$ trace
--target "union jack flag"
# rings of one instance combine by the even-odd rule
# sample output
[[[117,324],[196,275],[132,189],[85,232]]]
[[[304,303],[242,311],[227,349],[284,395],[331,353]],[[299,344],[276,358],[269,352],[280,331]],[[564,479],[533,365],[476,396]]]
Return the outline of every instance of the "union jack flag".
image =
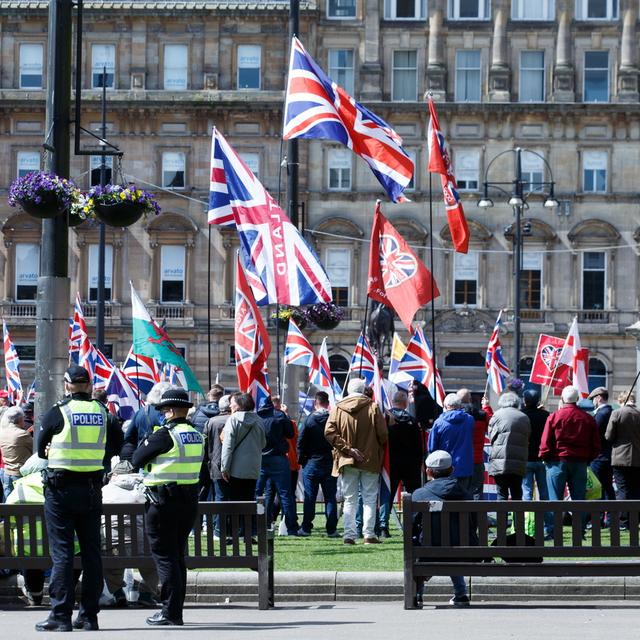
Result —
[[[342,391],[337,383],[333,379],[330,368],[327,344],[327,339],[325,336],[320,348],[317,359],[317,369],[310,368],[309,383],[319,388],[326,389],[328,393],[331,406],[335,405],[336,401],[341,397]]]
[[[243,263],[250,266],[246,271],[246,277],[251,285],[259,305],[281,303],[295,306],[331,301],[331,287],[329,279],[317,256],[298,230],[222,135],[214,127],[212,140],[211,161],[211,178],[208,220],[210,224],[235,225],[239,236]]]
[[[94,372],[93,383],[95,388],[105,388],[115,367],[115,365],[97,348],[92,346],[94,358]]]
[[[426,386],[432,396],[440,406],[443,406],[445,394],[439,370],[436,368],[436,373],[434,377],[434,370],[433,355],[431,347],[421,327],[416,327],[414,331],[405,353],[398,367],[398,371],[405,372]]]
[[[307,52],[299,40],[294,37],[292,42],[285,107],[285,120],[283,136],[285,140],[301,137],[333,140],[342,144],[366,161],[392,202],[406,201],[402,194],[412,179],[414,164],[402,147],[402,139],[386,122],[357,102],[327,76]]]
[[[127,420],[131,419],[136,411],[144,405],[137,387],[123,372],[114,367],[108,380],[106,387],[109,409],[113,414],[119,414],[123,420]]]
[[[377,361],[366,337],[361,333],[356,344],[352,357],[349,370],[350,373],[357,373],[358,377],[364,378],[369,386],[372,384],[377,366]]]
[[[135,354],[132,345],[123,366],[122,370],[137,387],[140,391],[146,395],[156,383],[160,381],[160,376],[157,364],[154,358]]]
[[[313,370],[319,370],[318,357],[313,350],[309,342],[293,319],[289,320],[288,331],[284,354],[284,365],[291,365],[305,366]]]
[[[171,363],[164,363],[160,375],[160,381],[169,383],[175,386],[180,386],[187,390],[187,383],[185,375],[182,369]]]
[[[70,320],[69,335],[69,360],[70,364],[80,364],[81,358],[87,358],[90,353],[90,344],[79,293],[77,293],[75,298],[74,315]]]
[[[5,321],[3,319],[3,341],[4,349],[5,371],[7,387],[11,400],[15,403],[22,403],[23,389],[19,370],[20,366],[19,358],[16,350],[11,338]]]
[[[501,319],[502,311],[500,311],[488,344],[486,356],[485,365],[489,378],[490,385],[496,394],[501,394],[505,387],[507,377],[511,374],[510,370],[503,356],[499,334],[501,326]]]

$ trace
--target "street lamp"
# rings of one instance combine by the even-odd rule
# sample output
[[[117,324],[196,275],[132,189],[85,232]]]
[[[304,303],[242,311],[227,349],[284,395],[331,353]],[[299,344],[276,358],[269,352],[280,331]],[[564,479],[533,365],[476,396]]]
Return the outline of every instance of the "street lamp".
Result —
[[[514,352],[515,360],[514,373],[516,378],[520,378],[521,317],[521,283],[523,232],[521,220],[523,209],[529,206],[527,201],[530,196],[545,192],[543,206],[547,209],[553,209],[559,206],[554,194],[554,183],[551,168],[543,156],[534,151],[518,147],[503,151],[494,157],[486,168],[483,185],[483,195],[476,205],[480,208],[485,209],[494,207],[494,202],[489,196],[489,190],[494,189],[507,198],[515,216],[515,230],[513,242],[514,288]],[[522,153],[532,154],[542,161],[551,180],[535,182],[528,180],[523,180],[522,171]],[[497,182],[489,181],[489,172],[496,161],[503,156],[510,153],[515,154],[514,180],[507,182]]]

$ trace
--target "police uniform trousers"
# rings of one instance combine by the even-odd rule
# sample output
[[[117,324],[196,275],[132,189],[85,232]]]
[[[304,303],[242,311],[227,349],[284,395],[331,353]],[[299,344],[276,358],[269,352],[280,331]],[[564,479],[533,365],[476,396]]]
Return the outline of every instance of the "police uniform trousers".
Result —
[[[153,489],[154,494],[158,497],[159,504],[146,502],[146,528],[153,558],[156,565],[161,586],[160,597],[163,607],[163,614],[171,620],[182,621],[186,590],[187,572],[185,558],[189,534],[195,524],[198,508],[198,485],[178,485],[168,488],[161,486]]]
[[[73,474],[73,478],[68,478],[69,474],[55,472],[55,483],[49,481],[44,488],[45,503],[44,507],[46,524],[49,540],[49,549],[53,564],[49,585],[51,608],[50,618],[59,621],[70,622],[75,601],[74,556],[74,533],[79,543],[82,567],[82,587],[79,615],[90,620],[95,620],[99,611],[99,599],[103,586],[100,531],[102,514],[101,473]]]

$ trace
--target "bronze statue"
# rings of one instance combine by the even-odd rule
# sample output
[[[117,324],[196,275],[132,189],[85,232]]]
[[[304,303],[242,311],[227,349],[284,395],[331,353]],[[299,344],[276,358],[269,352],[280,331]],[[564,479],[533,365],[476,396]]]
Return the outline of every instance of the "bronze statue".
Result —
[[[381,365],[385,357],[390,357],[394,330],[394,316],[393,311],[386,306],[378,302],[370,301],[371,309],[367,323],[366,330],[368,342],[379,359]]]

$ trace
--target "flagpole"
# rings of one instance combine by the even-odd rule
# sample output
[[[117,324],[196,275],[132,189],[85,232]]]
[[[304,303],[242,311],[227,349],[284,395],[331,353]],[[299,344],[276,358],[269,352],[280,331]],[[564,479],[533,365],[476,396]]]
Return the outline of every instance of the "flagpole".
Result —
[[[429,242],[430,264],[431,290],[435,292],[434,265],[433,229],[433,201],[432,178],[432,172],[429,170]],[[434,386],[433,393],[433,399],[436,400],[437,389],[436,349],[435,314],[435,297],[433,294],[430,302],[431,318],[432,356],[433,382]]]
[[[299,408],[299,416],[298,414],[297,424],[301,423],[300,422],[303,411],[310,394],[311,384],[309,384],[307,388],[306,395],[304,400],[302,404]]]
[[[366,339],[366,330],[368,313],[369,305],[369,301],[370,299],[368,293],[367,295],[365,305],[362,333],[364,339]],[[362,372],[364,353],[364,348],[362,348],[361,351],[360,363],[359,372],[359,377],[362,378]]]
[[[207,255],[208,265],[207,292],[207,327],[208,349],[208,378],[209,390],[212,386],[212,361],[211,338],[211,238],[212,226],[210,223],[208,226],[208,257]]]
[[[542,404],[545,405],[553,382],[562,356],[566,347],[567,338],[565,338],[565,342],[561,351],[557,359],[548,385],[545,390],[545,394],[542,401]],[[572,323],[577,320],[577,316],[574,316]]]

